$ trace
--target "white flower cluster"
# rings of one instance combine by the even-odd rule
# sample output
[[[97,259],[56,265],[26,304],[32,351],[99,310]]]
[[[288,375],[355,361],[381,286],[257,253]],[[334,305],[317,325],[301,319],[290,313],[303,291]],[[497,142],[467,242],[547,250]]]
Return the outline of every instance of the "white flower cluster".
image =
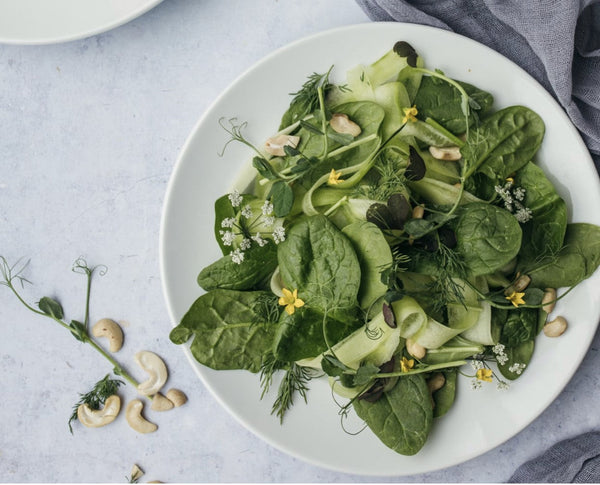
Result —
[[[508,356],[505,352],[505,346],[502,344],[496,344],[492,349],[493,353],[495,354],[496,360],[498,364],[503,365],[508,361]]]
[[[522,203],[525,197],[526,192],[524,188],[520,187],[514,187],[514,182],[510,179],[506,181],[504,186],[498,185],[494,187],[495,191],[503,201],[505,207],[509,212],[513,213],[518,222],[523,223],[529,221],[532,217],[532,210],[526,207]]]
[[[508,368],[509,372],[516,373],[514,374],[520,375],[526,367],[526,364],[522,363],[514,363]]]
[[[271,227],[275,225],[275,218],[273,214],[274,209],[271,202],[265,201],[261,208],[261,213],[253,220],[254,214],[251,207],[248,203],[239,209],[240,219],[238,223],[235,217],[224,218],[221,222],[222,229],[219,232],[223,245],[232,247],[238,236],[244,236],[237,246],[230,254],[233,262],[240,265],[244,260],[245,252],[255,243],[262,248],[269,241],[264,237],[268,234],[272,236],[274,242],[278,244],[285,241],[285,229],[281,226],[274,227],[271,233],[262,234],[257,231],[255,235],[250,236],[254,228],[259,224],[263,227]],[[240,208],[243,198],[239,191],[235,190],[227,196],[233,208]]]

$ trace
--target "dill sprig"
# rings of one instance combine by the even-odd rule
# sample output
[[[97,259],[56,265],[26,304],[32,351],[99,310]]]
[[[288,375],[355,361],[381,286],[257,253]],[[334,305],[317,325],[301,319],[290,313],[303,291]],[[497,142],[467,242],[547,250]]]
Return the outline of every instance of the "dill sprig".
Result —
[[[433,303],[435,310],[439,311],[449,303],[459,303],[465,306],[465,300],[463,287],[456,279],[465,280],[467,273],[465,263],[456,252],[444,244],[439,242],[437,251],[433,255],[437,264],[438,272],[435,277],[429,288],[432,294],[436,294],[437,296]]]
[[[104,404],[107,398],[117,393],[119,387],[125,383],[119,380],[113,379],[112,380],[108,374],[106,376],[95,384],[92,390],[84,394],[80,394],[80,399],[73,407],[72,413],[69,419],[68,424],[71,434],[73,434],[72,424],[71,423],[77,419],[77,412],[80,405],[86,404],[93,410],[99,410]]]
[[[406,178],[404,174],[406,167],[406,161],[401,158],[398,154],[389,153],[389,150],[382,150],[378,157],[374,167],[379,176],[372,184],[359,184],[354,192],[358,197],[362,197],[373,200],[386,201],[392,194],[406,192]]]
[[[278,300],[277,296],[268,294],[263,294],[258,296],[252,305],[252,311],[254,314],[252,324],[273,324],[278,322],[281,312],[282,307],[278,304]]]
[[[262,388],[261,399],[266,395],[272,385],[274,376],[277,371],[285,370],[285,373],[279,385],[276,398],[272,407],[271,414],[276,414],[282,423],[286,411],[291,408],[294,402],[294,397],[297,392],[307,403],[307,392],[309,389],[307,384],[313,377],[311,370],[293,363],[280,361],[270,352],[264,359],[260,372],[260,383]]]
[[[332,65],[327,72],[322,74],[315,73],[311,74],[299,90],[294,93],[290,93],[293,97],[290,105],[289,112],[293,114],[292,119],[286,120],[291,124],[300,120],[311,113],[315,110],[320,107],[319,90],[321,90],[324,96],[333,86],[329,81],[329,76],[333,67]]]

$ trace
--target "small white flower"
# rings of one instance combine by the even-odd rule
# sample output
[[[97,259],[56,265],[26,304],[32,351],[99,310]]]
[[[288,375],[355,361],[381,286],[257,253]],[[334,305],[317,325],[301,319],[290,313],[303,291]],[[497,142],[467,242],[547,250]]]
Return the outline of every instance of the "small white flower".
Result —
[[[261,209],[263,215],[266,216],[270,215],[273,211],[274,209],[273,205],[270,201],[266,200],[265,201]]]
[[[472,379],[471,382],[471,389],[474,390],[478,390],[482,388],[482,381],[481,381],[477,379]]]
[[[225,246],[231,246],[235,238],[235,234],[231,231],[220,231],[222,241]]]
[[[497,390],[501,391],[505,391],[509,389],[510,387],[510,386],[507,382],[503,381],[498,381],[497,386]]]
[[[241,203],[243,199],[238,190],[233,190],[233,192],[228,195],[228,197],[231,203],[232,207],[238,207]]]
[[[268,241],[262,238],[259,232],[256,235],[252,237],[252,241],[253,240],[261,247],[262,247],[267,244]]]
[[[241,215],[246,218],[248,219],[252,218],[253,214],[252,210],[250,206],[251,205],[246,205],[242,208],[241,213]]]
[[[496,360],[498,364],[503,365],[508,361],[508,355],[507,355],[503,353],[501,354],[497,354],[496,356]]]
[[[514,363],[509,367],[508,371],[516,374],[519,375],[522,373],[526,366],[526,364],[520,363]]]
[[[237,264],[241,264],[243,262],[244,258],[244,254],[240,248],[234,250],[231,254],[232,261]]]
[[[493,353],[497,355],[500,354],[504,354],[505,349],[505,345],[501,344],[496,344],[492,349]]]
[[[528,222],[532,217],[532,213],[531,209],[524,207],[520,207],[515,214],[515,218],[516,218],[518,222],[523,223]]]
[[[482,369],[484,366],[483,367],[483,362],[479,360],[474,359],[472,360],[471,361],[471,365],[475,371]]]
[[[244,238],[241,242],[239,246],[242,251],[249,249],[251,246],[251,240],[247,238]]]
[[[221,227],[226,228],[231,228],[234,226],[235,222],[235,218],[224,218],[221,223]]]
[[[275,218],[272,216],[264,216],[262,219],[262,223],[265,227],[269,227],[273,226],[275,222]]]
[[[526,190],[525,189],[521,187],[518,187],[513,190],[513,195],[516,200],[521,201],[524,199],[526,192]]]
[[[275,243],[278,244],[284,241],[285,241],[285,232],[284,227],[280,226],[274,229],[272,235],[273,233],[273,238]]]

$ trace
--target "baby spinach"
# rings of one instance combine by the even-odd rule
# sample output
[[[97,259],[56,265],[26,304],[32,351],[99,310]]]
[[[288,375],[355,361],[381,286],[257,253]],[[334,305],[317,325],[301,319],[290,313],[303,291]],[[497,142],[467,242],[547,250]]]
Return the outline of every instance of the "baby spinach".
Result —
[[[331,315],[356,306],[361,277],[360,265],[352,244],[325,216],[318,215],[300,219],[290,227],[285,241],[279,244],[277,254],[281,277],[287,289],[293,290],[297,289],[300,297],[312,308]]]
[[[465,132],[465,116],[462,109],[462,97],[458,89],[443,80],[430,76],[425,76],[422,80],[415,101],[421,119],[432,118],[453,133],[458,134]],[[479,107],[479,115],[486,113],[491,107],[493,103],[493,97],[490,93],[483,91],[468,83],[459,82],[470,98],[474,100]]]
[[[261,316],[254,305],[261,296],[272,294],[268,292],[256,291],[249,292],[217,289],[200,296],[192,305],[179,324],[170,334],[171,341],[176,344],[184,343],[195,334],[195,337],[191,345],[191,351],[195,359],[200,363],[216,370],[233,369],[244,369],[258,373],[264,354],[271,350],[275,328],[274,324],[261,321]]]
[[[492,273],[510,262],[517,254],[521,245],[522,231],[515,217],[504,209],[485,203],[475,203],[466,205],[460,209],[459,215],[455,224],[455,231],[457,242],[456,250],[462,257],[471,276],[477,276]]]
[[[520,344],[534,339],[537,334],[538,326],[539,310],[536,308],[520,308],[509,311],[506,321],[504,323],[501,334],[500,341],[508,347],[515,347]]]
[[[431,397],[423,374],[401,376],[397,383],[390,391],[383,393],[382,397],[375,402],[369,402],[361,399],[355,400],[353,405],[357,414],[379,438],[386,446],[403,455],[415,455],[424,445],[432,425],[433,413]]]
[[[454,403],[456,393],[457,369],[450,369],[442,372],[445,379],[445,382],[443,387],[432,393],[432,397],[434,402],[433,415],[434,418],[439,418],[448,412]]]
[[[253,245],[246,252],[243,264],[234,263],[230,255],[224,256],[201,271],[197,279],[198,285],[207,291],[215,289],[245,290],[258,289],[266,283],[277,266],[276,251],[276,244],[269,242],[263,246]]]
[[[520,260],[519,265],[524,266],[540,258],[540,255],[550,255],[557,254],[562,247],[567,225],[567,212],[566,205],[544,173],[542,169],[529,162],[515,174],[515,185],[525,190],[523,205],[532,211],[532,219],[523,225],[523,243],[519,255]]]
[[[509,347],[504,350],[507,356],[507,360],[502,364],[498,363],[498,369],[504,377],[510,380],[514,380],[518,378],[529,363],[533,354],[535,346],[535,340],[528,340],[513,347]],[[514,366],[519,365],[518,371]]]
[[[512,106],[498,111],[484,120],[479,127],[470,131],[465,144],[461,149],[465,167],[465,178],[477,171],[483,173],[494,183],[498,180],[503,180],[531,160],[539,148],[545,132],[545,126],[539,115],[531,110],[521,106]]]
[[[555,288],[574,286],[593,274],[600,263],[600,227],[591,224],[581,223],[568,224],[562,250],[554,257],[548,257],[541,261],[532,269],[527,272],[532,279],[531,285],[542,288],[549,287]]]

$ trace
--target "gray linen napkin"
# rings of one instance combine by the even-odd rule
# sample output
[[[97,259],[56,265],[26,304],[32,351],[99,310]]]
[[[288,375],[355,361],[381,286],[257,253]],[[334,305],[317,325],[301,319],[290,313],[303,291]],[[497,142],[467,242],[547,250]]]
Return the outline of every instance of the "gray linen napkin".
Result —
[[[399,21],[430,25],[462,34],[488,46],[520,65],[543,85],[563,107],[573,123],[579,130],[594,160],[597,170],[600,171],[600,1],[595,0],[356,0],[371,19],[379,21]]]
[[[600,171],[600,0],[360,0],[356,1],[374,21],[401,21],[429,25],[456,32],[485,44],[518,64],[535,78],[557,99],[581,134],[594,160],[597,170]],[[522,465],[511,478],[509,482],[596,482],[600,482],[600,432],[590,432],[571,439],[559,442],[542,455]]]
[[[540,456],[533,459],[520,466],[509,480],[510,483],[598,483],[600,479],[600,432],[589,432],[567,440],[562,441],[554,445]]]

